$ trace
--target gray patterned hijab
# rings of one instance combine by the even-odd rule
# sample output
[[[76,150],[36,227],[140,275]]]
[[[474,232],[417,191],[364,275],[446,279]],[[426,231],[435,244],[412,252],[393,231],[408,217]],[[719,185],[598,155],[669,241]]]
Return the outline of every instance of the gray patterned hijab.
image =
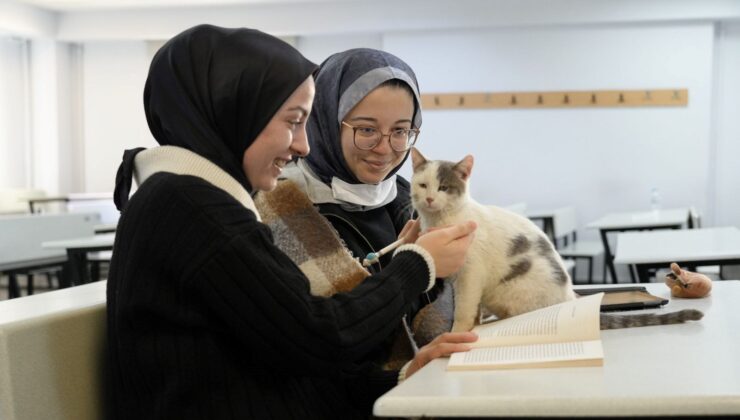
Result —
[[[388,80],[398,79],[408,84],[414,94],[415,109],[412,124],[418,129],[421,125],[421,114],[419,90],[415,75],[410,67],[399,58],[389,53],[373,49],[359,48],[335,54],[324,61],[315,75],[316,91],[312,113],[307,123],[308,138],[311,151],[305,160],[312,172],[325,184],[330,185],[334,177],[348,184],[361,184],[365,188],[370,187],[358,181],[347,165],[342,152],[340,132],[340,125],[345,116],[367,95],[374,89]],[[403,160],[387,175],[386,180],[392,178],[406,160],[408,153]]]

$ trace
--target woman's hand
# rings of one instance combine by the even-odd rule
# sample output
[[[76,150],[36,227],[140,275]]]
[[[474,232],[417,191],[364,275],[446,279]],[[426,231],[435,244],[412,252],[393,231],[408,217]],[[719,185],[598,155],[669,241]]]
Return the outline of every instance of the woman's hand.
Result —
[[[456,333],[448,332],[438,336],[431,342],[421,348],[409,365],[406,371],[405,378],[407,378],[420,369],[432,360],[441,357],[445,357],[456,352],[462,352],[470,350],[470,343],[477,341],[478,335],[472,332],[460,332]]]
[[[464,263],[467,251],[474,237],[474,232],[477,226],[472,220],[467,222],[458,224],[429,231],[428,233],[423,234],[416,240],[416,244],[422,247],[429,252],[433,259],[435,264],[436,276],[442,278],[450,276],[459,270]]]
[[[398,239],[403,239],[405,244],[415,243],[419,236],[420,232],[421,225],[419,219],[410,219],[405,225],[399,235]]]

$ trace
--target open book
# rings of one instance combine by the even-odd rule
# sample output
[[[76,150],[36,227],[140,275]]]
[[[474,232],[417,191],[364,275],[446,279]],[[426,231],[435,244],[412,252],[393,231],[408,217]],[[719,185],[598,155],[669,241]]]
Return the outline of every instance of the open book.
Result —
[[[604,293],[598,293],[509,318],[477,326],[472,330],[478,334],[479,338],[468,352],[452,353],[446,370],[469,370],[575,366],[601,366],[603,362],[603,352],[600,336],[600,304]]]

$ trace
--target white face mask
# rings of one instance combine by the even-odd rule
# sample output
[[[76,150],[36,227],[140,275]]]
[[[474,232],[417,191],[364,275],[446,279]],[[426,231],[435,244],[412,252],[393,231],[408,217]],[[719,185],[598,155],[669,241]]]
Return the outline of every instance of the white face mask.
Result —
[[[315,204],[326,203],[333,203],[338,204],[348,211],[364,211],[383,206],[393,201],[397,195],[396,174],[376,185],[364,184],[349,184],[335,177],[332,181],[331,186],[325,184],[315,176],[303,159],[299,159],[297,164],[289,164],[283,171],[282,177],[296,182]]]
[[[396,180],[396,176],[394,175],[376,185],[368,184],[350,184],[338,178],[334,177],[332,179],[331,185],[333,196],[337,200],[366,207],[379,207],[388,203],[395,199],[397,193]]]

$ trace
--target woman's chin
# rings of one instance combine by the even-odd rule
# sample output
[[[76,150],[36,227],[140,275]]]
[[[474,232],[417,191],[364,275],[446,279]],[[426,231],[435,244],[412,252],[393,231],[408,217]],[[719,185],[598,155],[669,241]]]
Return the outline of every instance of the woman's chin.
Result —
[[[358,175],[358,180],[366,184],[377,184],[381,182],[386,178],[387,174],[386,172],[378,173],[370,172],[366,171]]]
[[[253,191],[261,191],[268,192],[274,190],[277,186],[277,178],[271,179],[261,180],[256,183],[252,185]]]

